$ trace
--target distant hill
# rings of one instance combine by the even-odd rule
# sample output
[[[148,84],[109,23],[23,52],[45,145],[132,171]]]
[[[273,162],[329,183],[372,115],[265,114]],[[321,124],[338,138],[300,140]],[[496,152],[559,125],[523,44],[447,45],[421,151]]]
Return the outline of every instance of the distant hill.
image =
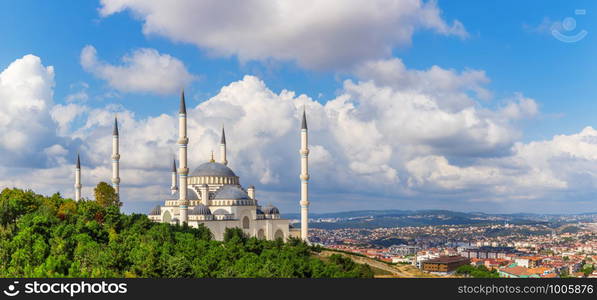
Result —
[[[329,213],[319,213],[310,214],[311,223],[310,224],[312,228],[334,229],[343,228],[369,228],[392,227],[423,226],[450,225],[472,225],[495,224],[503,224],[506,222],[510,224],[545,224],[552,223],[558,225],[582,221],[591,221],[597,218],[597,214],[589,213],[564,215],[550,214],[518,213],[508,214],[491,214],[480,212],[460,212],[445,210],[362,210],[360,211],[353,211]],[[283,217],[296,220],[300,219],[300,214],[294,213],[282,215]]]
[[[502,217],[507,219],[518,218],[547,218],[570,217],[582,217],[586,216],[593,217],[597,216],[597,212],[588,212],[573,214],[544,214],[523,212],[515,213],[494,213],[496,214],[480,212],[462,212],[446,210],[399,210],[362,210],[338,212],[322,213],[310,213],[310,218],[345,218],[352,217],[375,216],[402,215],[407,215],[421,213],[435,213],[456,214],[470,216],[489,216]],[[300,213],[289,213],[287,214],[283,214],[283,217],[293,219],[300,219]]]

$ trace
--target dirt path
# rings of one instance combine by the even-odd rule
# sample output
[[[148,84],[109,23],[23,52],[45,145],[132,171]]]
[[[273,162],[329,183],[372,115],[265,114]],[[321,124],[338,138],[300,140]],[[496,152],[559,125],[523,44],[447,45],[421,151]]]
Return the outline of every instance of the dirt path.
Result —
[[[393,275],[380,275],[375,277],[384,278],[408,278],[439,277],[434,275],[428,274],[421,271],[415,267],[410,265],[398,265],[394,266],[366,257],[348,254],[346,253],[327,250],[323,250],[319,255],[325,257],[327,257],[333,254],[339,254],[350,258],[354,261],[361,264],[366,264],[372,267],[386,271]]]

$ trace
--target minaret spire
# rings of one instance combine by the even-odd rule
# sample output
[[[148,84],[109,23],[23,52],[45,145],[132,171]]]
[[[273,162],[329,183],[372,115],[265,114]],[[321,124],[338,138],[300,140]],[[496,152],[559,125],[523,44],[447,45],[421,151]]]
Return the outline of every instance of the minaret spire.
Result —
[[[118,124],[117,117],[115,117],[114,122],[113,132],[112,145],[112,179],[113,187],[117,195],[120,196],[120,192],[119,187],[120,187],[119,166],[120,155],[119,152],[119,137]]]
[[[181,96],[180,100],[179,111],[180,114],[185,114],[186,116],[186,105],[185,101],[184,88],[181,92]]]
[[[77,156],[75,171],[75,182],[74,186],[75,190],[75,201],[80,201],[81,197],[81,190],[82,186],[81,183],[81,173],[80,158],[78,153]]]
[[[173,195],[178,191],[177,180],[177,179],[176,160],[174,158],[172,162],[171,177],[172,182],[171,189],[171,194]]]
[[[307,129],[307,124],[305,108],[303,106],[303,113],[302,117],[301,130],[307,130],[308,128]]]
[[[179,138],[178,142],[179,146],[179,161],[180,167],[178,171],[179,177],[179,198],[178,202],[179,206],[179,219],[181,223],[188,223],[188,208],[189,202],[187,196],[188,189],[187,186],[188,185],[187,178],[189,170],[187,166],[187,146],[189,140],[187,136],[187,127],[186,108],[184,90],[182,90],[180,99],[179,122]]]
[[[119,135],[118,124],[117,117],[115,116],[114,124],[113,129],[113,134],[114,136],[118,136]]]
[[[301,239],[306,242],[309,242],[308,237],[308,223],[309,219],[308,214],[308,208],[310,203],[308,199],[308,182],[309,178],[308,167],[308,156],[309,152],[308,145],[308,133],[306,115],[305,108],[303,108],[303,113],[302,120],[300,138],[301,136],[301,147],[299,152],[301,157],[301,171],[300,175],[301,185],[301,198],[300,202],[301,214]]]
[[[225,165],[227,165],[228,161],[227,160],[226,146],[226,142],[224,126],[222,126],[221,138],[220,143],[220,157],[221,161],[220,162]]]

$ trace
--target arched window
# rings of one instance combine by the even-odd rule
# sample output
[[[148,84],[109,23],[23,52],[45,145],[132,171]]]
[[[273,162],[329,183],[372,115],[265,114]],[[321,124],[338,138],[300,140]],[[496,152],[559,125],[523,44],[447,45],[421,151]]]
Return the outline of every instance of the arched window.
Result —
[[[246,216],[243,218],[242,225],[244,229],[249,229],[250,225],[250,222],[248,217]]]
[[[171,215],[169,211],[165,211],[165,212],[162,217],[162,222],[166,223],[170,223],[171,221]]]
[[[265,239],[265,234],[263,229],[260,229],[257,234],[257,237],[260,239]]]
[[[282,230],[279,229],[275,232],[274,239],[278,240],[276,239],[284,239],[284,235],[282,231]]]

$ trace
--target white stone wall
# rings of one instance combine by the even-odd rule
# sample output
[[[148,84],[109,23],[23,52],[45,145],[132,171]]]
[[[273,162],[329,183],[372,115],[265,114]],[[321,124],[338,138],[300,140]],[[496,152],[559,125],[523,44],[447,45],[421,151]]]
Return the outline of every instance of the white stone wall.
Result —
[[[259,237],[261,230],[265,239],[274,240],[277,232],[281,235],[284,240],[288,239],[290,236],[295,237],[300,237],[300,233],[295,232],[291,235],[289,226],[290,221],[286,219],[257,219],[256,210],[256,206],[209,206],[212,213],[219,209],[225,210],[234,219],[228,220],[216,220],[217,216],[215,214],[213,220],[195,220],[195,218],[190,218],[188,222],[189,226],[197,228],[199,224],[204,224],[213,233],[215,240],[223,240],[224,234],[226,228],[241,228],[248,236],[255,237]],[[170,219],[178,218],[179,210],[178,206],[161,206],[161,216],[150,216],[150,220],[158,222],[169,222],[164,219],[168,214]],[[249,228],[243,228],[243,221],[245,217],[249,219]],[[189,211],[193,209],[189,206]]]
[[[285,241],[290,236],[289,229],[289,220],[283,219],[270,220],[272,219],[260,220],[250,219],[249,228],[244,230],[242,222],[243,218],[239,218],[241,219],[217,221],[189,221],[189,226],[197,228],[200,224],[204,224],[212,233],[215,239],[220,241],[223,240],[226,228],[235,228],[233,227],[241,228],[249,236],[258,238],[260,229],[264,234],[264,238],[274,241],[277,230]]]

